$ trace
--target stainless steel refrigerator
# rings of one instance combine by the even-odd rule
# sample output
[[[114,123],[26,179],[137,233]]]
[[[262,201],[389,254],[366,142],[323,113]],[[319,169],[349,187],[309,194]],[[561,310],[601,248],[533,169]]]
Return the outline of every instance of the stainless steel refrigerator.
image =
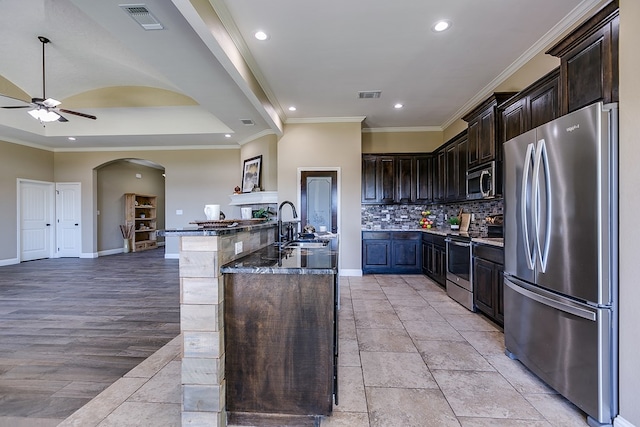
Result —
[[[504,328],[506,350],[508,355],[519,360],[539,377],[586,413],[590,426],[610,425],[617,412],[617,291],[618,287],[617,156],[617,105],[597,103],[556,119],[504,143],[504,207],[505,211],[504,240],[505,249]]]

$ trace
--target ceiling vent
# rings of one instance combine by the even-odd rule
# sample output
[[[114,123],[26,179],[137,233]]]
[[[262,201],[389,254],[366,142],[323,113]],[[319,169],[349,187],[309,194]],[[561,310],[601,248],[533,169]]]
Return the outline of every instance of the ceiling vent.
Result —
[[[148,30],[161,30],[165,28],[151,13],[144,4],[124,4],[119,6],[140,25],[143,29]]]
[[[255,124],[253,120],[249,119],[241,119],[241,121],[244,125],[249,126],[253,126]]]
[[[379,91],[359,91],[358,94],[358,98],[361,99],[375,99],[380,98],[381,94],[381,91],[377,90]]]

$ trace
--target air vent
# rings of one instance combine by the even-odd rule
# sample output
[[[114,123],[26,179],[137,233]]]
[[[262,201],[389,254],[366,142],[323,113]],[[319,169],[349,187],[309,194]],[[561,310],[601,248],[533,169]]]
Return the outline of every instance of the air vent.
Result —
[[[154,17],[144,4],[127,4],[125,5],[119,5],[122,9],[138,23],[143,29],[148,30],[160,30],[164,29],[163,25]]]
[[[241,121],[244,125],[249,126],[253,126],[255,124],[253,120],[249,119],[241,119]]]
[[[381,91],[359,91],[358,94],[358,98],[361,99],[373,99],[380,98],[381,94]]]

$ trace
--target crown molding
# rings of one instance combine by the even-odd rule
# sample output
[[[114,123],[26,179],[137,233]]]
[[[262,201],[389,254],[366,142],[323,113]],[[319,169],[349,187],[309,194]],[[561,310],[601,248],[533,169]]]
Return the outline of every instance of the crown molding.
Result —
[[[321,117],[299,118],[291,118],[286,120],[284,124],[302,124],[325,123],[361,123],[367,116],[354,116],[352,117]]]
[[[440,126],[421,126],[419,127],[392,127],[370,128],[363,128],[362,131],[364,133],[382,133],[405,132],[441,132],[445,129]]]

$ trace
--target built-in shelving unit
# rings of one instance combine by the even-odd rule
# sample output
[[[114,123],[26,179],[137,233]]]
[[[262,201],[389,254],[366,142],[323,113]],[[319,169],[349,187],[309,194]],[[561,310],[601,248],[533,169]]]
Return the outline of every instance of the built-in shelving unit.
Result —
[[[127,226],[133,226],[134,234],[132,248],[132,252],[137,252],[157,247],[157,225],[156,221],[157,211],[157,196],[131,193],[125,193],[125,222]]]
[[[230,205],[249,205],[272,204],[276,204],[278,201],[278,195],[277,191],[262,191],[258,192],[254,192],[235,194],[229,195],[231,200]]]

